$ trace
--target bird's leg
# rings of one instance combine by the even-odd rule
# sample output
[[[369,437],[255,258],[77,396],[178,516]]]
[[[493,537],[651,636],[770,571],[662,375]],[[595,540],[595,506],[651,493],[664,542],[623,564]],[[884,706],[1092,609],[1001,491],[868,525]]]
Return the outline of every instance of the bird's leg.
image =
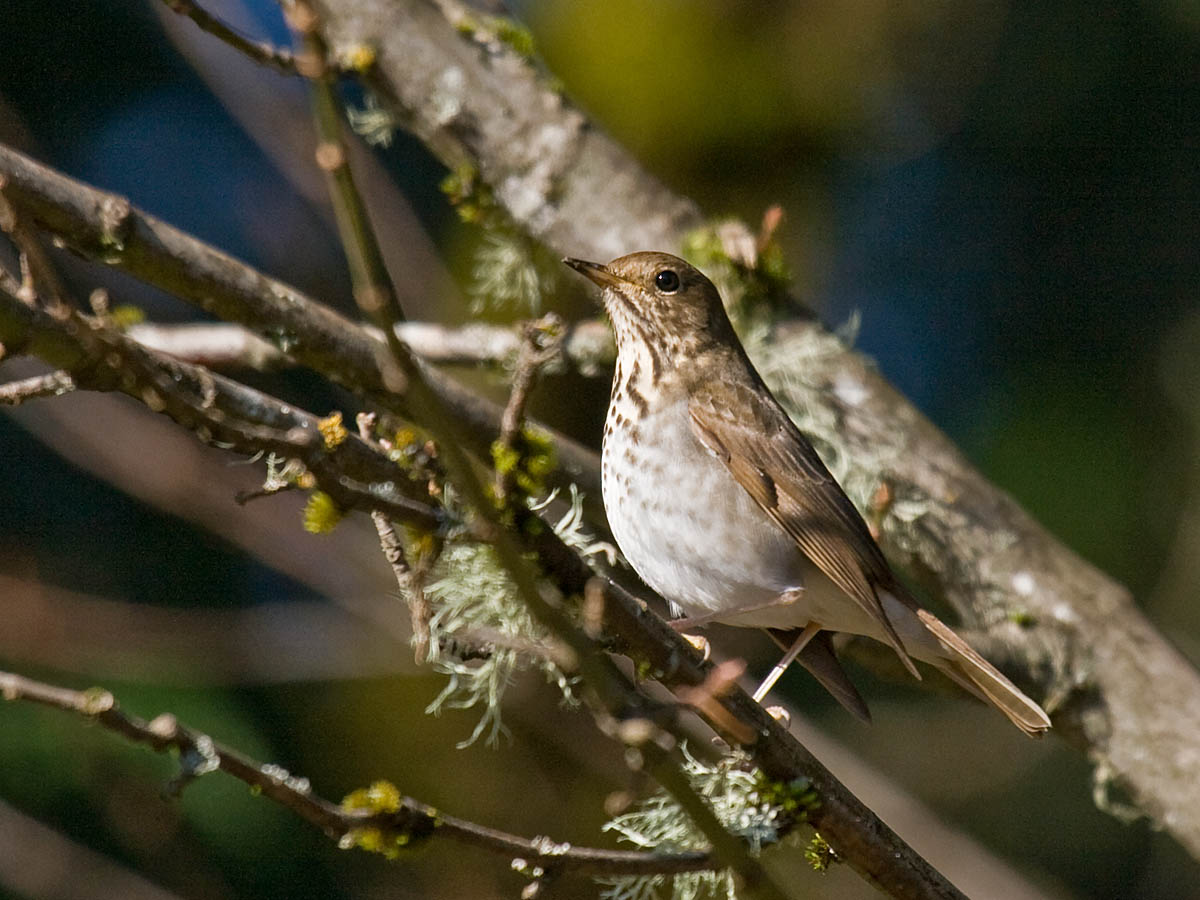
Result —
[[[796,602],[802,594],[803,588],[785,591],[770,600],[765,602],[708,613],[698,616],[675,619],[667,622],[671,628],[680,632],[716,621],[727,621],[741,614],[774,607],[787,605]]]
[[[822,628],[821,624],[811,621],[802,631],[800,635],[755,691],[752,698],[759,703],[766,695],[790,665]]]

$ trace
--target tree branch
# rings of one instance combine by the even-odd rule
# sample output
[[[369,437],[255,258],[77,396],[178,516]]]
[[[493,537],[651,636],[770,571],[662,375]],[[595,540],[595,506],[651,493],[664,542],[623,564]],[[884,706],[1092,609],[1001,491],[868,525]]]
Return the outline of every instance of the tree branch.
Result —
[[[1116,782],[1150,818],[1200,859],[1200,781],[1191,762],[1200,743],[1200,676],[1139,612],[1128,591],[1054,539],[1009,497],[970,466],[957,449],[859,354],[832,346],[819,326],[806,322],[777,337],[820,342],[829,350],[767,377],[775,390],[791,379],[807,386],[802,399],[837,425],[835,448],[849,478],[864,484],[888,484],[901,500],[882,520],[882,541],[891,558],[953,604],[971,625],[985,628],[1010,650],[1006,668],[1037,696],[1047,698],[1058,731],[1095,761],[1099,778]],[[669,192],[545,81],[527,60],[503,45],[482,47],[448,23],[437,6],[418,0],[318,0],[331,47],[362,45],[378,48],[372,83],[392,111],[448,165],[475,165],[507,212],[558,253],[604,259],[641,249],[679,250],[685,231],[701,221],[693,204]]]
[[[0,340],[12,353],[29,352],[64,370],[76,387],[92,390],[122,392],[167,415],[205,441],[250,455],[266,451],[302,461],[319,486],[344,508],[362,508],[385,511],[396,518],[430,531],[442,525],[442,515],[422,498],[423,483],[409,481],[402,470],[355,435],[332,447],[323,439],[317,418],[291,405],[196,366],[157,355],[100,322],[62,306],[57,313],[43,312],[0,288]]]
[[[0,406],[17,406],[32,399],[59,396],[75,389],[75,384],[67,372],[57,371],[0,385]],[[7,288],[3,288],[4,293],[9,293]],[[15,298],[16,294],[8,294]]]
[[[282,352],[356,393],[365,393],[378,407],[409,416],[404,396],[386,389],[377,356],[382,344],[363,327],[291,287],[260,272],[156,218],[137,210],[123,196],[95,190],[0,144],[0,176],[6,179],[4,194],[22,214],[80,254],[118,268],[220,318],[243,325],[270,341]],[[484,459],[498,432],[502,413],[500,406],[475,394],[436,370],[428,369],[424,377],[442,405],[447,407],[471,437],[468,446]],[[600,496],[598,458],[594,452],[544,426],[539,426],[554,438],[561,471],[555,475],[563,485],[574,480],[592,499]]]
[[[111,692],[98,688],[80,692],[0,671],[0,697],[9,702],[26,701],[78,714],[127,739],[160,753],[177,750],[183,769],[172,785],[178,790],[203,773],[219,769],[240,780],[340,842],[365,829],[376,829],[386,838],[424,839],[439,836],[502,855],[521,858],[548,871],[612,875],[674,874],[711,870],[720,867],[711,854],[695,852],[668,854],[577,847],[543,838],[526,839],[449,815],[412,798],[396,796],[397,808],[390,812],[372,812],[335,804],[313,793],[307,779],[292,776],[277,766],[261,764],[181,723],[169,712],[147,721],[121,710]]]
[[[271,343],[242,326],[225,323],[190,323],[174,325],[139,323],[126,328],[125,333],[143,345],[186,361],[217,369],[244,368],[267,371],[294,365],[294,361]],[[503,368],[513,364],[521,346],[520,328],[474,322],[453,326],[430,322],[403,322],[396,326],[396,334],[418,356],[429,363],[485,366]],[[609,370],[615,358],[615,349],[609,327],[596,319],[564,325],[561,354],[567,363],[583,374],[594,375]],[[382,342],[382,334],[367,326],[366,331]]]
[[[189,18],[203,31],[214,36],[259,64],[264,65],[284,74],[297,74],[297,63],[294,55],[289,49],[277,47],[265,41],[256,41],[246,37],[224,22],[201,7],[192,0],[163,0],[164,4],[175,13]]]

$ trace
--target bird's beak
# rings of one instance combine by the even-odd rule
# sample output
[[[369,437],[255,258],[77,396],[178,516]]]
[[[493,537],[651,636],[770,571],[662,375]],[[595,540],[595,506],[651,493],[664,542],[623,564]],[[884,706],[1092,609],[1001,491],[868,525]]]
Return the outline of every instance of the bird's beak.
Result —
[[[602,288],[616,288],[625,282],[604,265],[570,257],[562,259],[564,263],[585,276]]]

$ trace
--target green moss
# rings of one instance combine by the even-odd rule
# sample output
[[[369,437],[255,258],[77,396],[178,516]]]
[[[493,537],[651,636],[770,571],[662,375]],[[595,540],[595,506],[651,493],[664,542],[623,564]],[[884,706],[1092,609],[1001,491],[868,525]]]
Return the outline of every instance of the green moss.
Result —
[[[809,779],[800,777],[786,783],[769,779],[761,770],[756,770],[756,790],[762,801],[781,810],[793,823],[805,821],[809,812],[819,807],[820,803],[818,794],[813,788]]]
[[[728,222],[712,221],[684,235],[681,252],[686,259],[704,271],[718,284],[731,317],[739,324],[770,318],[794,305],[789,293],[791,275],[781,247],[773,237],[758,248],[753,268],[741,260],[730,257],[720,237],[720,228]]]
[[[490,186],[482,179],[478,168],[467,161],[458,165],[441,180],[440,189],[455,209],[462,221],[473,224],[484,224],[488,217],[497,210],[496,202]]]
[[[456,30],[462,35],[481,42],[489,42],[496,40],[506,45],[524,59],[531,59],[535,51],[535,42],[532,33],[527,27],[513,19],[501,16],[479,15],[463,13],[455,24]]]
[[[330,496],[321,491],[314,491],[310,496],[306,504],[303,516],[303,526],[305,530],[313,534],[329,534],[342,519],[344,513]]]
[[[123,331],[134,325],[140,324],[145,321],[146,317],[145,311],[136,306],[125,304],[113,308],[107,316],[113,327]]]
[[[546,479],[556,468],[556,457],[553,443],[547,434],[535,428],[527,427],[520,432],[511,448],[497,440],[490,448],[495,469],[498,474],[509,479],[519,493],[526,497],[542,495],[546,490]]]
[[[839,860],[838,855],[818,831],[812,837],[805,851],[805,858],[814,870],[821,873],[826,872],[831,864]]]
[[[378,780],[366,788],[357,789],[346,796],[342,801],[341,805],[344,810],[355,812],[366,812],[372,814],[389,814],[397,812],[401,808],[402,795],[395,785],[385,780]]]
[[[524,25],[512,19],[505,17],[494,17],[489,23],[498,39],[523,58],[528,59],[532,58],[535,52],[535,42],[532,32]]]

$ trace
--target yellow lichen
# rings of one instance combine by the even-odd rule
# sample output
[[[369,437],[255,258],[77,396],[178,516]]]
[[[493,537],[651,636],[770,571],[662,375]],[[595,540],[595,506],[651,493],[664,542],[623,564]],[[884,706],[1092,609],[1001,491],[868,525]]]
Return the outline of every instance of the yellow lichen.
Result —
[[[343,423],[343,418],[340,411],[334,411],[318,422],[318,427],[327,450],[332,450],[345,442],[349,434]]]
[[[314,491],[310,496],[305,507],[303,521],[303,526],[305,530],[313,534],[329,534],[341,520],[344,514],[329,495],[321,491]]]

